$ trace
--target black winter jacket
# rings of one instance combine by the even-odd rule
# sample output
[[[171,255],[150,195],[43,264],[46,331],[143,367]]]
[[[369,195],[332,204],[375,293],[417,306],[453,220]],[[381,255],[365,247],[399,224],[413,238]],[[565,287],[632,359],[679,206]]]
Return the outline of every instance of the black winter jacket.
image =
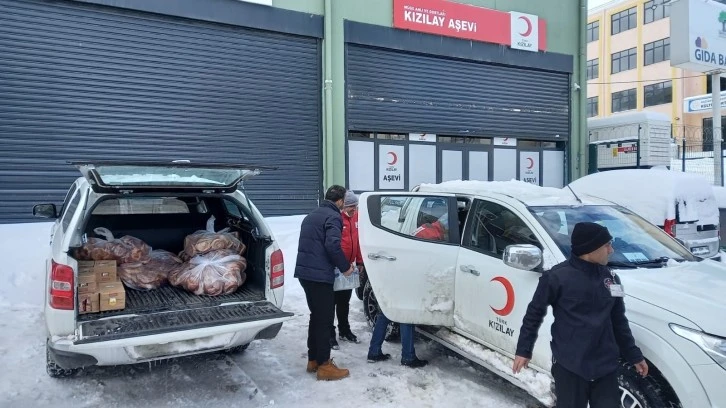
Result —
[[[302,220],[296,266],[294,276],[299,279],[332,284],[335,278],[333,268],[338,267],[342,272],[346,272],[350,267],[341,247],[342,220],[340,211],[334,203],[327,200]]]
[[[547,312],[548,305],[552,306],[554,319],[551,329],[552,340],[551,345],[553,359],[563,367],[587,380],[594,380],[614,372],[619,365],[618,360],[621,356],[633,365],[643,360],[642,352],[635,344],[625,313],[624,301],[622,297],[612,297],[608,285],[614,282],[620,284],[619,277],[611,273],[608,267],[588,262],[572,256],[568,261],[563,262],[542,275],[532,300],[528,306],[523,322],[517,346],[516,355],[531,358],[538,331]]]

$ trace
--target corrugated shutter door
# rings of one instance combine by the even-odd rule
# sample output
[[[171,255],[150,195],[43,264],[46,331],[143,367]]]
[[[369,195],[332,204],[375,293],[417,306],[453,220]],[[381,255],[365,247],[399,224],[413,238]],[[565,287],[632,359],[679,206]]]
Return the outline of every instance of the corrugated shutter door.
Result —
[[[278,166],[279,170],[262,174],[247,184],[251,197],[264,215],[303,214],[316,206],[321,182],[320,133],[320,69],[319,46],[316,39],[64,2],[22,1],[0,0],[0,141],[3,157],[0,161],[0,222],[30,221],[32,204],[39,202],[61,202],[69,186],[79,173],[65,162],[72,159],[179,159]]]
[[[401,131],[434,133],[448,135],[504,136],[554,140],[556,134],[565,142],[569,136],[569,74],[508,67],[348,44],[347,49],[347,86],[348,126],[349,130],[392,132]]]

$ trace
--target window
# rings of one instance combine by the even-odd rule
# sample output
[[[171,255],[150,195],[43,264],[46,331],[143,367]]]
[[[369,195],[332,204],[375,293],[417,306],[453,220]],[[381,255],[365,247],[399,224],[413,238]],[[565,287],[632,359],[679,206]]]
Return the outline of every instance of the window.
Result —
[[[592,60],[587,61],[587,79],[589,80],[598,78],[599,74],[599,59],[597,58]]]
[[[595,96],[596,97],[591,97],[587,98],[587,117],[594,117],[598,115],[599,113],[599,97]]]
[[[587,43],[599,40],[599,21],[594,21],[594,22],[587,24]]]
[[[633,7],[629,9],[622,11],[611,16],[611,34],[614,35],[637,27],[637,7]]]
[[[644,24],[652,23],[652,22],[663,19],[670,16],[670,4],[666,4],[671,0],[652,0],[644,3]]]
[[[436,140],[440,143],[465,143],[466,138],[462,137],[444,136],[438,136]]]
[[[406,134],[394,134],[380,133],[376,133],[377,139],[386,140],[399,140],[403,141],[408,139],[408,135]]]
[[[93,210],[93,215],[134,214],[185,214],[190,212],[187,204],[182,200],[175,198],[116,198],[102,201]]]
[[[380,205],[369,206],[371,221],[374,225],[398,234],[417,238],[423,240],[459,243],[459,222],[449,225],[449,210],[456,207],[455,198],[430,196],[380,196],[379,201]]]
[[[672,102],[672,82],[669,81],[644,86],[644,107],[670,103]]]
[[[613,53],[611,57],[611,73],[613,74],[632,69],[635,69],[637,65],[637,48],[632,48],[619,52]]]
[[[649,65],[670,60],[670,38],[666,38],[654,42],[648,43],[644,45],[644,65]]]
[[[629,110],[637,109],[637,97],[636,88],[626,90],[612,93],[612,113]]]
[[[467,227],[465,246],[475,250],[501,259],[505,249],[508,245],[527,244],[535,245],[543,248],[530,228],[513,212],[504,206],[486,201],[475,200],[470,226]]]
[[[75,193],[68,204],[65,208],[65,212],[63,215],[61,223],[63,232],[66,232],[73,217],[75,213],[81,199],[81,192],[76,189]]]
[[[708,94],[712,93],[711,79],[710,77],[706,77],[706,81],[707,87],[706,93]],[[720,81],[720,88],[721,92],[726,90],[726,78],[721,76]]]
[[[65,197],[61,208],[59,212],[58,213],[61,218],[63,217],[65,209],[68,207],[70,200],[73,196],[77,190],[77,185],[74,183],[70,188]]]

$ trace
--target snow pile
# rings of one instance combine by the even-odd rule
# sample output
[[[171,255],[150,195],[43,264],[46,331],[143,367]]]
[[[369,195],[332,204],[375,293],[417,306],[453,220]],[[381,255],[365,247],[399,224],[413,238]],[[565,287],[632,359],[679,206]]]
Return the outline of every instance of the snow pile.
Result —
[[[568,189],[561,189],[549,187],[543,187],[517,180],[503,181],[467,181],[457,180],[455,181],[449,181],[436,184],[421,184],[418,191],[423,192],[456,193],[479,194],[495,193],[510,196],[522,201],[530,205],[579,205],[578,201]]]
[[[200,177],[195,175],[189,176],[183,176],[176,174],[143,174],[121,175],[114,175],[108,174],[102,176],[103,182],[113,185],[138,184],[149,183],[178,183],[203,184],[224,185],[225,183]]]
[[[725,208],[726,210],[726,187],[714,186],[712,186],[717,205],[720,208]]]
[[[595,173],[573,181],[570,185],[574,191],[611,201],[629,209],[654,224],[662,226],[666,219],[676,219],[676,213],[681,222],[697,221],[698,225],[719,224],[719,213],[712,187],[701,175],[657,169],[635,169],[631,170],[615,170]]]

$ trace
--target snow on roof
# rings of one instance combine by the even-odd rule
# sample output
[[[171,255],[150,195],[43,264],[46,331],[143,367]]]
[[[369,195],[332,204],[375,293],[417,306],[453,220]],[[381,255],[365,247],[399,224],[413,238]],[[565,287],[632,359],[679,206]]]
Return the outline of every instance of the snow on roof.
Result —
[[[681,222],[696,221],[699,225],[719,223],[719,213],[712,187],[702,175],[660,169],[629,169],[607,171],[591,174],[569,184],[577,192],[612,201],[629,209],[656,225],[663,225],[666,219],[676,219],[676,210]]]
[[[632,112],[616,114],[606,117],[595,117],[586,119],[588,128],[596,128],[617,126],[647,122],[666,122],[670,125],[670,118],[669,116],[659,112],[645,111],[640,111],[636,112]]]
[[[421,184],[418,191],[425,192],[455,193],[489,196],[496,194],[508,196],[521,201],[527,205],[582,205],[573,195],[571,191],[567,188],[561,189],[549,187],[542,187],[521,181],[517,180],[503,181],[467,181],[458,180],[444,182],[436,184]],[[594,200],[589,197],[580,197],[585,204],[601,204],[600,200]]]

